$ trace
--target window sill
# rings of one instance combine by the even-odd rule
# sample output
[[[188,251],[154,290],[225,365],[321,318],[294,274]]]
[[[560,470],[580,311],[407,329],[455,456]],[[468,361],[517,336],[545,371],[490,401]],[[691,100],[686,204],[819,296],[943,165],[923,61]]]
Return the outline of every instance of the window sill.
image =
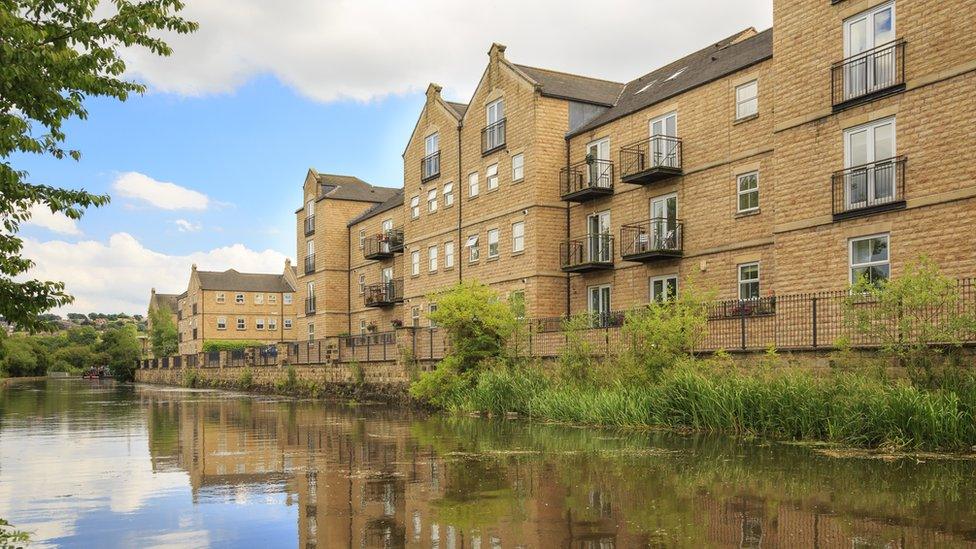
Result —
[[[525,255],[525,250],[519,250],[521,251],[513,252],[512,253],[512,257],[517,257],[521,255]]]
[[[479,194],[471,195],[468,196],[468,199],[471,200],[478,198],[480,196],[480,192]]]
[[[737,212],[734,216],[735,219],[749,217],[761,214],[761,208],[756,208],[756,209],[739,212]]]
[[[488,193],[492,193],[496,192],[500,190],[500,186],[496,186],[496,187],[488,189],[486,192]]]
[[[759,115],[758,113],[738,119],[736,119],[733,123],[733,125],[737,125],[739,124],[748,122],[756,119],[760,116]]]
[[[524,182],[524,177],[516,180],[514,180],[512,182],[512,184],[516,184]]]
[[[452,267],[446,267],[442,270],[445,272],[449,272],[454,270],[454,269],[453,265]]]
[[[493,257],[489,257],[486,261],[490,262],[497,261],[500,259],[500,256],[494,256]]]

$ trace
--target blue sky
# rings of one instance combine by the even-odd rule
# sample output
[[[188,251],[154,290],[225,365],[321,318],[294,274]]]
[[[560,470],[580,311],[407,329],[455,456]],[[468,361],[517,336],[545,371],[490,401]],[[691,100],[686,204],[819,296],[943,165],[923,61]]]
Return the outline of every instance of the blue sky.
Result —
[[[280,272],[286,257],[295,257],[294,212],[301,204],[301,185],[308,168],[354,175],[378,185],[402,186],[402,152],[422,106],[428,82],[441,83],[445,98],[466,102],[480,78],[491,42],[507,44],[506,57],[515,62],[625,82],[750,26],[760,30],[771,26],[772,0],[607,0],[598,11],[577,0],[497,0],[488,4],[445,0],[387,1],[290,0],[286,4],[259,0],[209,0],[186,5],[185,16],[200,23],[200,30],[189,36],[165,36],[175,53],[163,59],[137,49],[123,51],[128,77],[148,84],[150,92],[124,102],[100,99],[88,100],[89,119],[67,124],[68,146],[83,151],[81,162],[40,157],[15,157],[14,167],[29,171],[33,182],[112,194],[110,206],[90,211],[77,223],[40,210],[22,230],[26,255],[37,262],[31,277],[64,281],[76,302],[56,312],[145,312],[150,288],[176,293],[184,291],[192,262],[203,269]]]

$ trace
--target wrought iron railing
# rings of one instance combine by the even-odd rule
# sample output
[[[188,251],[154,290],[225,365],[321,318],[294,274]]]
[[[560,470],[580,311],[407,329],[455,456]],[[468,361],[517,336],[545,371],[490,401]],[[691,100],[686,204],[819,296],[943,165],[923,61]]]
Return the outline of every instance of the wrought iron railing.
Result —
[[[648,172],[656,170],[675,173],[679,173],[682,169],[682,140],[678,137],[663,135],[655,135],[650,137],[622,147],[620,151],[620,175],[622,180],[637,178]]]
[[[440,151],[437,151],[429,155],[428,155],[421,159],[421,182],[426,182],[437,178],[440,174]]]
[[[316,298],[313,296],[305,299],[305,315],[315,314],[316,310]]]
[[[315,217],[316,216],[312,215],[307,217],[304,221],[304,232],[305,236],[309,236],[315,233]]]
[[[487,154],[500,149],[504,147],[506,143],[506,121],[504,118],[483,128],[481,133],[482,141],[482,154]]]
[[[833,64],[831,68],[831,86],[832,104],[836,109],[892,91],[896,90],[905,85],[905,41],[900,39],[857,54]]]
[[[305,274],[312,274],[315,270],[315,254],[311,254],[306,256],[304,260],[304,270]]]
[[[565,200],[586,195],[589,190],[595,195],[613,193],[614,167],[613,161],[607,160],[592,159],[560,169],[561,197]]]
[[[621,255],[625,260],[632,257],[657,254],[666,255],[680,255],[683,249],[683,224],[680,220],[672,218],[652,218],[647,221],[621,226],[620,239]]]
[[[375,283],[366,286],[365,291],[365,306],[381,306],[403,301],[403,278],[399,278],[386,282]]]
[[[613,264],[613,236],[608,233],[594,233],[572,238],[560,244],[560,260],[562,269],[571,269],[586,266],[608,266]]]
[[[365,240],[363,250],[364,259],[376,259],[393,256],[392,254],[403,251],[404,239],[404,231],[402,227],[398,227],[379,234],[368,236]]]
[[[834,216],[854,215],[871,211],[898,207],[904,204],[904,194],[906,157],[899,156],[835,172],[832,176],[832,200]]]

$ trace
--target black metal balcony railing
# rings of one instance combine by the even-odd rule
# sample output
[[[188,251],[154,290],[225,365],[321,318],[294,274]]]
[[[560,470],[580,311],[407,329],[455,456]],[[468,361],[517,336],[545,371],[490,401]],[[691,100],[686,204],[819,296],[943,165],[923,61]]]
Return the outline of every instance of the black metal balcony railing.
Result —
[[[561,198],[566,201],[575,202],[584,202],[592,199],[613,194],[614,165],[612,161],[593,159],[560,169]]]
[[[623,259],[633,261],[648,261],[664,258],[678,257],[682,255],[683,223],[679,220],[671,218],[652,218],[647,221],[622,226],[620,236],[621,255]]]
[[[312,254],[305,257],[304,264],[304,270],[305,274],[309,274],[314,273],[315,269],[315,254]]]
[[[483,128],[481,133],[482,139],[482,154],[485,155],[500,149],[504,147],[506,143],[506,121],[504,118]]]
[[[389,306],[403,301],[403,279],[399,278],[390,281],[372,284],[368,285],[365,290],[365,306],[370,307],[380,307]]]
[[[391,258],[396,253],[403,252],[404,238],[404,234],[402,226],[385,232],[367,237],[364,242],[363,252],[364,258],[370,260]]]
[[[312,215],[307,217],[304,221],[304,232],[305,236],[309,236],[315,233],[315,217],[316,216]]]
[[[832,104],[835,111],[904,89],[905,85],[905,41],[900,39],[854,55],[831,66],[831,84]]]
[[[440,174],[440,151],[437,151],[421,159],[421,182],[426,182],[437,178]]]
[[[305,314],[310,315],[315,314],[316,310],[316,298],[313,296],[305,298]]]
[[[622,147],[620,151],[620,176],[622,181],[637,184],[648,184],[682,174],[682,142],[680,138],[666,135],[656,135]]]
[[[560,258],[562,270],[568,272],[586,272],[603,269],[612,268],[614,255],[613,248],[613,235],[606,233],[596,233],[573,238],[560,244]]]
[[[842,170],[834,173],[832,177],[832,193],[833,215],[835,220],[906,207],[904,191],[906,157],[900,156]]]

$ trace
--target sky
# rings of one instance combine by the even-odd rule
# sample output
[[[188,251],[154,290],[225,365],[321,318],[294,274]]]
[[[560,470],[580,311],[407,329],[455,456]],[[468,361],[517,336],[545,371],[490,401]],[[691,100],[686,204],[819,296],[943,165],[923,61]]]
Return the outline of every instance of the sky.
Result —
[[[30,172],[29,181],[111,195],[111,205],[88,211],[78,223],[38,207],[22,232],[26,255],[36,261],[31,278],[64,281],[75,302],[55,312],[145,312],[151,287],[168,294],[185,291],[191,263],[207,270],[281,272],[286,257],[295,258],[295,210],[301,206],[301,186],[308,169],[354,175],[376,185],[402,187],[402,153],[422,106],[428,82],[442,84],[445,99],[467,102],[487,62],[487,53],[492,41],[507,45],[506,57],[513,62],[625,82],[747,27],[763,30],[772,24],[772,0],[608,0],[597,5],[569,0],[467,2],[458,0],[388,1],[366,0],[189,0],[184,16],[201,24],[192,36],[166,36],[175,53],[162,59],[137,49],[123,51],[128,77],[148,85],[148,92],[123,102],[98,98],[87,99],[88,118],[67,123],[68,146],[82,151],[80,162],[33,156],[13,157],[13,167]]]

